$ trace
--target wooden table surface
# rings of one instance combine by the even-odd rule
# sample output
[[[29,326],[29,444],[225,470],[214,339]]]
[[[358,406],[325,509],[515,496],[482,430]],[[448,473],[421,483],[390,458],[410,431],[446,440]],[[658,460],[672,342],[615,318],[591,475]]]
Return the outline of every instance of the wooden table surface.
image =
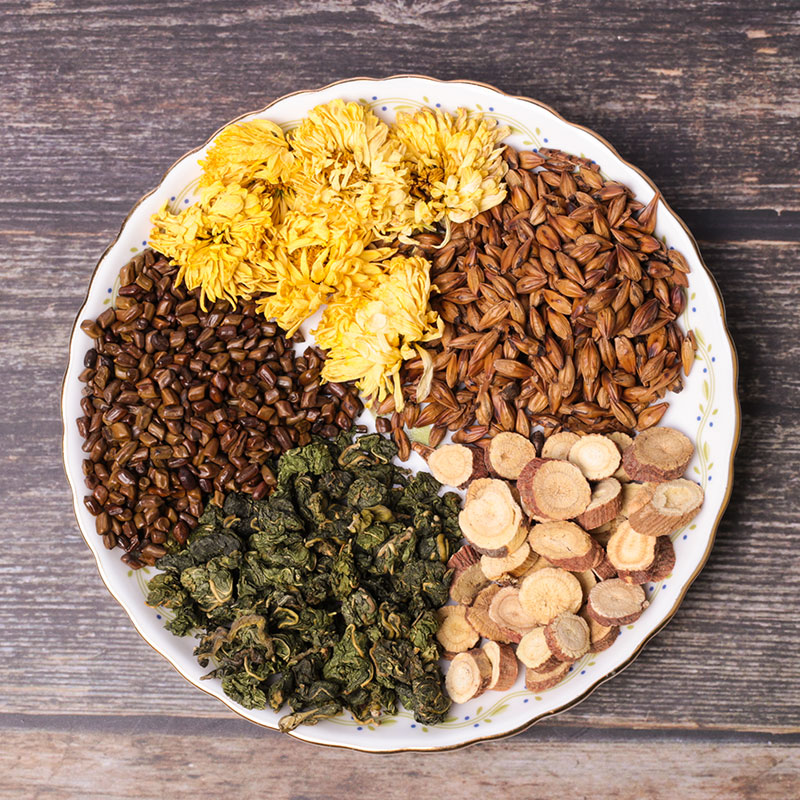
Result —
[[[0,429],[0,798],[145,798],[209,796],[342,799],[361,795],[471,798],[508,790],[521,797],[710,798],[790,799],[800,796],[800,457],[800,258],[800,3],[648,1],[635,0],[552,2],[276,0],[262,3],[173,1],[0,2],[0,223],[2,382]],[[142,641],[103,585],[77,527],[60,461],[59,392],[70,328],[95,263],[135,200],[179,157],[227,120],[291,91],[361,74],[379,77],[405,72],[478,80],[539,99],[611,140],[624,157],[646,170],[694,231],[724,296],[740,359],[743,426],[733,497],[709,562],[673,621],[632,666],[577,707],[512,739],[447,754],[376,756],[313,747],[252,726],[188,684]]]

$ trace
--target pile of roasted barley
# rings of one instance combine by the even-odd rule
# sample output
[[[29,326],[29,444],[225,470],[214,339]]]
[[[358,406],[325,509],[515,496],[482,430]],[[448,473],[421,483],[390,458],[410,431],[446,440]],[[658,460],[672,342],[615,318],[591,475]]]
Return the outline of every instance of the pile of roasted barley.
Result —
[[[434,373],[428,389],[422,380],[424,366],[421,359],[405,362],[402,375],[407,406],[391,420],[397,438],[403,428],[433,424],[430,443],[435,446],[449,430],[455,432],[454,441],[469,442],[506,430],[529,436],[533,425],[542,425],[546,436],[563,428],[591,432],[643,430],[658,423],[669,404],[649,404],[683,387],[682,369],[688,375],[695,357],[694,335],[683,333],[677,319],[685,308],[688,266],[684,257],[654,236],[658,195],[645,207],[634,199],[632,191],[622,184],[604,179],[597,164],[556,150],[520,153],[506,148],[508,199],[465,223],[453,224],[448,242],[439,234],[422,234],[414,251],[431,257],[433,282],[440,292],[431,302],[447,323],[441,340],[426,345],[433,354]],[[386,414],[394,410],[391,399],[379,409]]]

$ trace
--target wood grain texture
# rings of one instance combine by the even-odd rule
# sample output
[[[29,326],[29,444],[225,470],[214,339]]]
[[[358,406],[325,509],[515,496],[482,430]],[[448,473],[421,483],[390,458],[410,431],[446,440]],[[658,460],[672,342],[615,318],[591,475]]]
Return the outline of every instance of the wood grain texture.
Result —
[[[205,1],[0,2],[0,109],[0,268],[5,279],[0,298],[0,466],[0,731],[0,797],[161,797],[166,785],[192,795],[222,779],[244,798],[281,779],[281,797],[349,797],[349,778],[366,793],[376,780],[398,792],[388,774],[408,776],[408,793],[456,775],[460,797],[502,775],[513,790],[532,764],[544,798],[562,792],[567,773],[575,796],[660,797],[664,786],[680,784],[680,797],[791,797],[799,794],[797,741],[773,748],[763,736],[792,736],[800,730],[800,642],[796,635],[800,570],[800,321],[797,311],[800,288],[800,9],[795,0],[756,4],[730,0],[660,4],[640,0],[560,3],[408,0],[277,0],[262,4]],[[191,687],[143,642],[105,590],[75,524],[60,461],[59,391],[70,327],[93,267],[134,201],[152,186],[173,161],[230,119],[284,94],[360,74],[382,76],[405,72],[478,80],[549,103],[569,119],[594,128],[651,177],[693,229],[724,296],[740,359],[743,420],[734,494],[709,562],[674,620],[631,667],[570,712],[503,743],[448,756],[376,758],[314,749],[240,723],[222,705]],[[302,772],[287,766],[310,757],[315,768]]]
[[[558,742],[497,742],[448,754],[407,754],[379,757],[316,747],[267,733],[257,737],[199,737],[169,734],[155,737],[142,729],[123,739],[98,733],[51,731],[12,731],[5,734],[0,764],[3,776],[0,798],[34,797],[43,800],[79,797],[85,800],[162,800],[167,785],[170,798],[233,796],[246,800],[268,796],[277,800],[323,800],[379,796],[388,800],[402,800],[416,796],[455,797],[464,800],[481,800],[501,786],[504,794],[539,800],[566,796],[580,800],[640,800],[643,796],[655,800],[786,800],[800,794],[800,750],[783,746],[659,741],[643,742],[593,741],[578,737]],[[680,775],[680,795],[675,793],[676,775]]]

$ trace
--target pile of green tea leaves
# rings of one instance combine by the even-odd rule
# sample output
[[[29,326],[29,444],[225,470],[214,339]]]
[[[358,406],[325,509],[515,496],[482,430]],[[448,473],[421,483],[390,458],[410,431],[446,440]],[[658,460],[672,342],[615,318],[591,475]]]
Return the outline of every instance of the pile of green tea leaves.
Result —
[[[278,462],[277,487],[267,500],[255,501],[246,494],[228,494],[223,509],[209,503],[184,549],[164,556],[157,565],[165,571],[150,580],[147,604],[171,610],[167,629],[180,636],[201,630],[195,654],[203,666],[214,665],[207,677],[220,677],[225,693],[246,708],[280,710],[287,702],[292,712],[279,721],[283,731],[334,716],[346,708],[358,721],[376,721],[384,712],[395,713],[400,702],[423,724],[442,722],[450,705],[439,667],[438,621],[434,610],[447,603],[451,574],[444,565],[461,538],[458,522],[460,500],[454,492],[439,496],[440,484],[427,472],[414,475],[392,463],[397,447],[378,433],[359,437],[344,433],[336,441],[318,440],[284,454]]]

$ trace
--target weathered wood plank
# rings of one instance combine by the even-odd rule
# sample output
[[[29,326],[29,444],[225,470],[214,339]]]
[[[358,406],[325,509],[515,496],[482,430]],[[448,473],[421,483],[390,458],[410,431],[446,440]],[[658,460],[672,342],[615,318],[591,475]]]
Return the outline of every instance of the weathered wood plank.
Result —
[[[493,743],[444,755],[397,754],[377,759],[368,755],[316,748],[268,732],[258,737],[151,736],[146,730],[124,737],[70,732],[6,731],[0,757],[3,780],[0,797],[33,797],[42,800],[70,797],[104,800],[161,800],[168,785],[171,797],[213,796],[317,799],[376,796],[392,800],[415,796],[483,798],[492,793],[530,798],[568,797],[625,800],[680,798],[684,800],[783,800],[800,795],[800,747],[662,742],[587,742],[578,737],[567,743],[543,743],[529,738]],[[289,768],[302,758],[303,768]]]
[[[84,205],[89,195],[105,203],[139,196],[179,156],[233,116],[261,106],[280,94],[367,72],[379,76],[405,72],[429,72],[445,79],[466,78],[493,83],[508,92],[534,96],[609,138],[624,156],[651,174],[675,206],[705,208],[800,209],[796,125],[800,104],[800,23],[795,2],[749,4],[740,2],[604,3],[601,14],[590,0],[566,4],[449,0],[443,3],[339,2],[279,0],[256,7],[242,2],[82,3],[8,4],[0,22],[0,40],[10,81],[0,84],[0,100],[11,121],[0,130],[0,149],[9,161],[4,178],[15,188],[15,197],[3,196],[0,207],[12,210],[20,200]]]

